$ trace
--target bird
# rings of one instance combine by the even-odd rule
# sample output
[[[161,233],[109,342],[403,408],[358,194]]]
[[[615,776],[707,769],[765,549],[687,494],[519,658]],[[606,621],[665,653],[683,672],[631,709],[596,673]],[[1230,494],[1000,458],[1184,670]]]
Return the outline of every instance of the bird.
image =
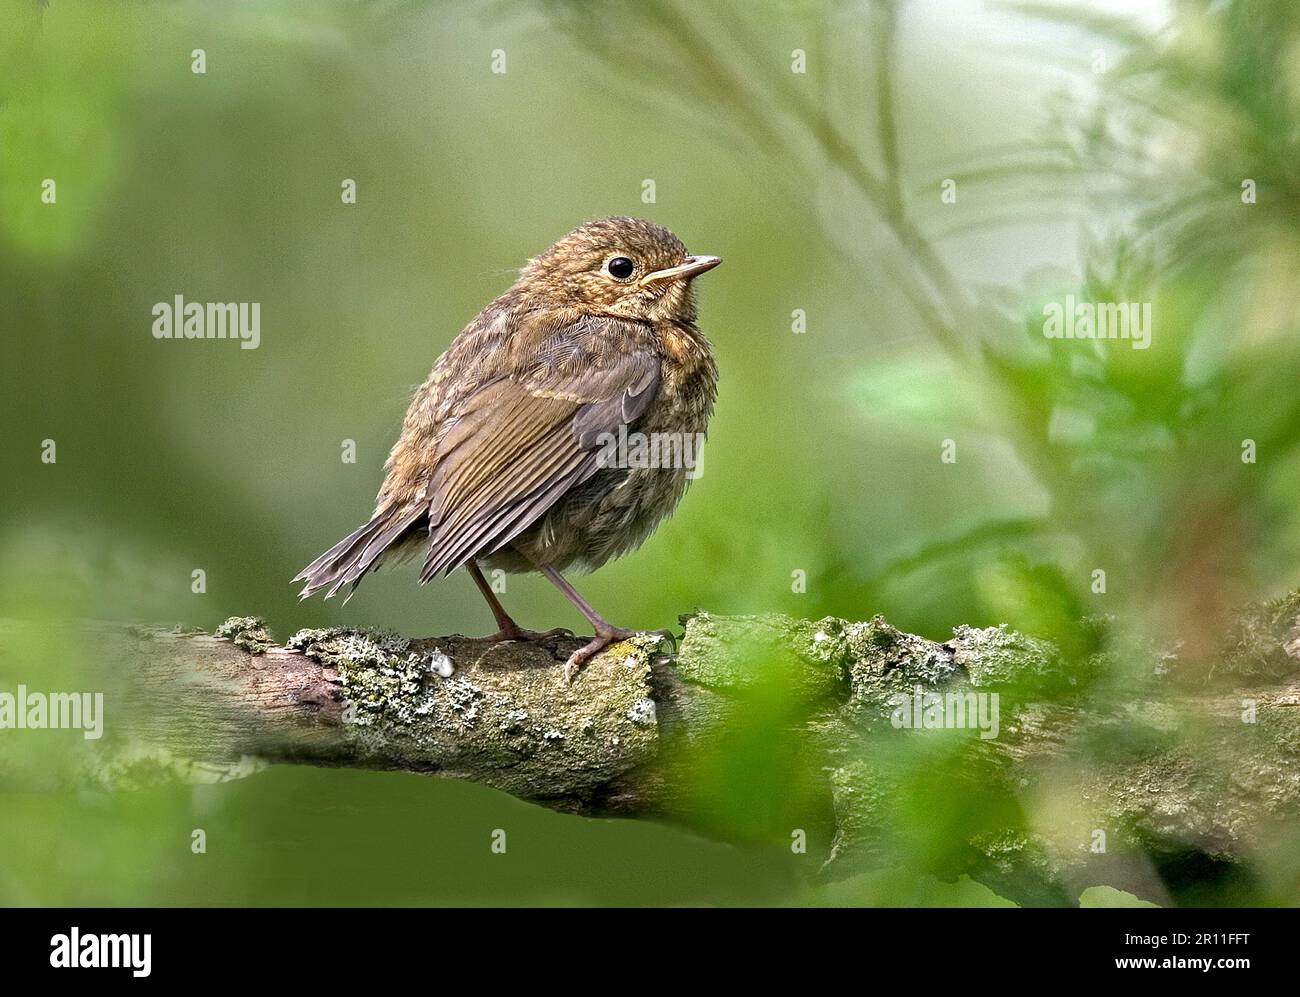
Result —
[[[412,397],[368,521],[312,561],[293,580],[305,582],[300,598],[325,590],[327,599],[348,586],[348,595],[382,563],[422,555],[421,585],[464,567],[487,602],[499,629],[485,640],[543,641],[573,634],[563,628],[540,632],[520,628],[498,599],[482,569],[541,573],[572,603],[594,629],[593,639],[570,654],[562,671],[569,683],[600,650],[638,633],[609,623],[570,584],[563,571],[591,571],[639,546],[676,507],[695,473],[680,460],[633,460],[610,440],[650,441],[703,441],[717,396],[718,370],[712,346],[698,327],[694,280],[722,262],[718,256],[692,254],[668,228],[644,219],[616,216],[583,223],[524,265],[515,284],[488,305],[456,336]],[[681,456],[687,450],[666,445],[657,452]]]

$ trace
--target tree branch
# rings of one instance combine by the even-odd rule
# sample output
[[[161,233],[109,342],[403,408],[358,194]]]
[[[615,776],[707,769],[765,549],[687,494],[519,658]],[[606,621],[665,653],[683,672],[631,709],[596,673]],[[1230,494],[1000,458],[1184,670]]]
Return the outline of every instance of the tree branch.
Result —
[[[988,828],[971,839],[974,866],[1028,869],[1057,883],[1098,862],[1089,845],[1095,828],[1138,850],[1194,850],[1218,860],[1249,854],[1265,828],[1300,814],[1300,593],[1241,614],[1207,672],[1174,655],[1129,648],[1067,662],[1053,645],[1006,629],[960,627],[943,643],[900,632],[882,619],[804,621],[781,616],[684,618],[685,638],[676,655],[654,635],[623,641],[595,658],[571,687],[561,679],[561,664],[579,641],[494,644],[457,635],[415,640],[363,630],[305,630],[278,646],[257,619],[228,620],[217,634],[103,623],[44,624],[0,623],[0,655],[12,660],[35,643],[79,642],[105,695],[105,738],[86,742],[91,772],[100,781],[124,788],[163,776],[213,780],[247,773],[259,764],[285,762],[409,770],[472,780],[554,808],[577,813],[665,817],[698,824],[711,805],[690,772],[690,761],[777,682],[783,725],[793,731],[823,781],[831,862],[848,868],[886,854],[896,833],[891,804],[907,775],[886,763],[901,737],[944,736],[986,792],[991,785],[1062,818],[1001,835]],[[898,709],[924,692],[997,693],[1000,705],[996,738],[968,728],[933,732],[898,729]],[[9,777],[18,762],[0,756]],[[711,834],[729,831],[705,820]]]

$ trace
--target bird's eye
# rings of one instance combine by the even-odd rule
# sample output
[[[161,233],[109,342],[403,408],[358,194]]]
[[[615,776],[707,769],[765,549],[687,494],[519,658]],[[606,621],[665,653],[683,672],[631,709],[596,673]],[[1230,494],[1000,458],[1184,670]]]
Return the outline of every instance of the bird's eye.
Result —
[[[606,267],[609,274],[616,279],[621,280],[625,280],[631,277],[635,270],[635,265],[632,259],[622,256],[618,256],[609,260]]]

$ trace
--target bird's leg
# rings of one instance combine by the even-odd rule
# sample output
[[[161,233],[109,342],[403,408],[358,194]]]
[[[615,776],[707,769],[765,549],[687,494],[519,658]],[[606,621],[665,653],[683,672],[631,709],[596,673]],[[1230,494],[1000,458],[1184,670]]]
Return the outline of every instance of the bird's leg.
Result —
[[[575,676],[590,659],[610,644],[635,636],[638,632],[614,626],[606,621],[556,569],[549,565],[539,565],[539,569],[569,600],[582,614],[594,628],[595,636],[593,640],[571,654],[564,667],[564,675],[566,682],[572,683]],[[675,644],[675,638],[668,631],[657,631],[661,636],[665,636]]]
[[[475,561],[470,560],[465,564],[480,591],[489,605],[499,628],[498,632],[482,639],[493,642],[508,641],[534,641],[550,639],[563,636],[572,637],[573,633],[565,628],[557,628],[543,632],[527,630],[518,626],[499,601]]]

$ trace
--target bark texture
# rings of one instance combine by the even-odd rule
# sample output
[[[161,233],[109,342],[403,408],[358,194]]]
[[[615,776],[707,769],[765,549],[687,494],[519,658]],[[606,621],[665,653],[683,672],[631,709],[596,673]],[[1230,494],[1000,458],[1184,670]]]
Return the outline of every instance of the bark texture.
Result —
[[[1051,818],[980,826],[970,836],[970,871],[1068,884],[1112,855],[1195,853],[1210,862],[1248,857],[1272,829],[1300,818],[1300,594],[1246,610],[1209,659],[1137,647],[1116,648],[1103,639],[1105,621],[1096,622],[1099,651],[1066,658],[1054,645],[1007,629],[958,627],[949,640],[935,641],[899,631],[880,617],[865,621],[690,615],[677,653],[657,635],[633,638],[598,655],[570,687],[561,678],[561,664],[580,640],[495,644],[459,636],[412,639],[368,630],[303,630],[280,646],[256,618],[232,618],[215,633],[102,623],[65,624],[62,630],[11,621],[0,624],[0,658],[13,675],[21,649],[52,641],[80,649],[106,693],[105,739],[85,745],[92,778],[119,788],[163,778],[224,779],[279,762],[400,769],[468,779],[568,812],[659,817],[694,823],[719,836],[746,836],[709,820],[711,787],[691,767],[748,712],[775,700],[786,756],[818,783],[829,866],[847,869],[887,858],[897,828],[894,811],[916,769],[892,763],[904,738],[927,737],[971,779],[967,789]],[[899,710],[927,692],[998,694],[997,737],[981,737],[979,729],[900,730]],[[1098,830],[1111,838],[1105,853],[1096,850]]]

